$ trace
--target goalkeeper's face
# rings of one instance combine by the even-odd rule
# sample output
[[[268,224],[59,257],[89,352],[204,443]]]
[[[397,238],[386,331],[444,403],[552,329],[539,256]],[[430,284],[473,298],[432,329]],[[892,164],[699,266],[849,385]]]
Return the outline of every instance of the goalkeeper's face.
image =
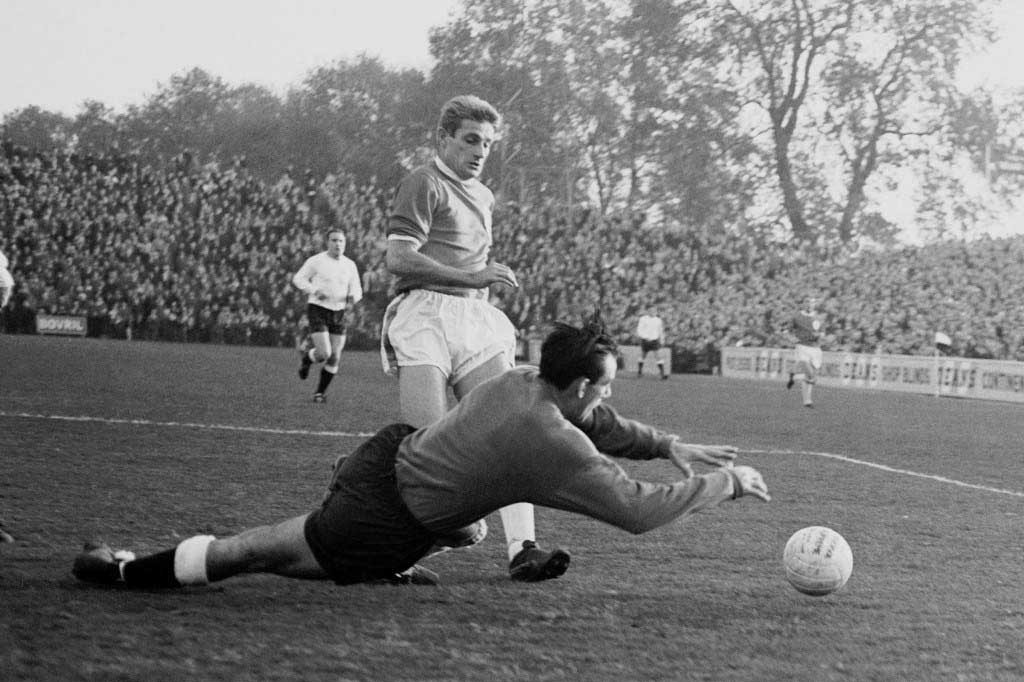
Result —
[[[588,419],[599,404],[610,397],[612,393],[611,385],[615,378],[617,370],[617,361],[613,354],[603,354],[604,371],[601,377],[595,381],[584,378],[579,379],[573,385],[576,391],[576,400],[572,408],[573,414],[566,416],[574,420],[582,422]]]

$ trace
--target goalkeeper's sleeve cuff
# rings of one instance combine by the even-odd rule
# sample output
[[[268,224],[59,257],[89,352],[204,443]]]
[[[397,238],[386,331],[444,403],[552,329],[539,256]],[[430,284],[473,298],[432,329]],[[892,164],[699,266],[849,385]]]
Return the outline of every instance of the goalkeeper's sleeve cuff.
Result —
[[[740,479],[733,468],[729,468],[727,471],[732,479],[733,489],[733,493],[731,499],[735,500],[743,496],[744,492]]]

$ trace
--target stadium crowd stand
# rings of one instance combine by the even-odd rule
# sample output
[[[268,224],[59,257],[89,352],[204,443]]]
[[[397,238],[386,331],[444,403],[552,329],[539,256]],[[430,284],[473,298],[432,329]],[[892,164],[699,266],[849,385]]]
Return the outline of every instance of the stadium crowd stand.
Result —
[[[347,254],[360,266],[366,298],[350,315],[350,347],[373,348],[392,281],[383,264],[389,188],[359,187],[342,175],[318,179],[290,172],[271,185],[250,174],[244,162],[199,164],[186,152],[156,167],[122,156],[37,153],[6,143],[0,145],[0,249],[8,255],[16,282],[15,297],[0,318],[0,327],[9,333],[33,333],[37,313],[85,316],[91,336],[292,346],[302,331],[302,301],[287,279],[307,255],[320,247],[326,224],[342,225],[348,236]],[[599,217],[586,209],[552,205],[520,207],[508,202],[495,213],[495,257],[514,268],[522,285],[518,291],[498,293],[501,303],[524,337],[542,334],[554,319],[577,318],[600,302],[620,340],[631,343],[636,319],[646,305],[660,306],[676,371],[710,371],[723,345],[789,346],[784,328],[800,294],[815,293],[826,306],[826,350],[930,355],[936,330],[951,335],[957,356],[1024,360],[1024,238],[961,240],[853,253],[765,241],[730,233],[651,224],[642,214]]]

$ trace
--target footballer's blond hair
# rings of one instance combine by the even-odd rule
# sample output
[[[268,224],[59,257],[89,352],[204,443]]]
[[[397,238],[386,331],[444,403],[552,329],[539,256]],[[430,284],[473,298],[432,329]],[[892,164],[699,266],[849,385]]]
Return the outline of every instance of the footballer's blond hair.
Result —
[[[453,137],[463,120],[491,123],[497,131],[502,125],[502,118],[496,108],[488,102],[474,95],[459,95],[448,100],[442,107],[438,123],[438,129]]]

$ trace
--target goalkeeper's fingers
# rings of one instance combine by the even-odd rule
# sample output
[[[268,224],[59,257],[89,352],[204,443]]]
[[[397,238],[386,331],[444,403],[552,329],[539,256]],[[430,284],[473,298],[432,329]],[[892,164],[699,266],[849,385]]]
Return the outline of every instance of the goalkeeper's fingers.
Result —
[[[669,451],[669,457],[672,462],[683,474],[685,478],[690,478],[694,475],[693,470],[688,461],[683,458],[675,448],[671,448]]]

